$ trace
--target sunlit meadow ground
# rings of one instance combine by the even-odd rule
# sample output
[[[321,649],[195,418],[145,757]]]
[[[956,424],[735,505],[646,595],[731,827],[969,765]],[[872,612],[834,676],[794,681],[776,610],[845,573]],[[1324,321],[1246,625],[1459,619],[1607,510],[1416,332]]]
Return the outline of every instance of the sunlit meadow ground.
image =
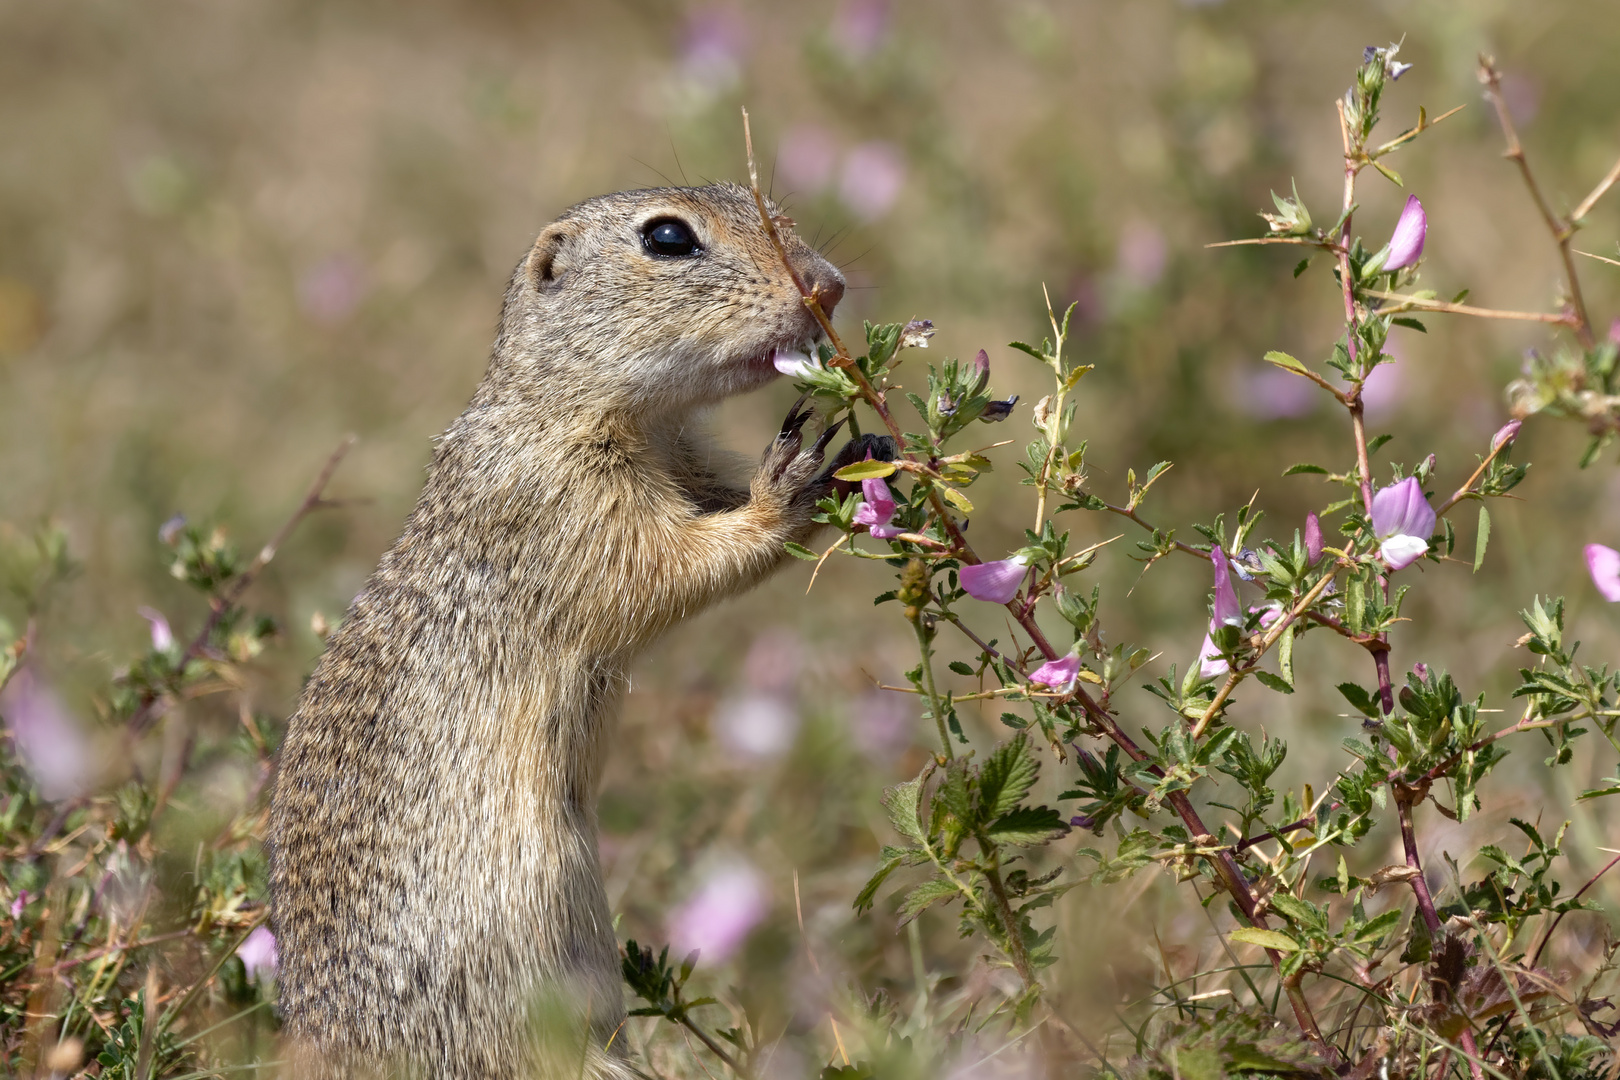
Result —
[[[1295,460],[1348,463],[1348,431],[1320,394],[1259,361],[1271,347],[1318,359],[1338,333],[1338,300],[1321,274],[1294,281],[1288,255],[1203,245],[1260,231],[1254,212],[1293,180],[1313,208],[1338,202],[1335,97],[1364,45],[1401,39],[1414,69],[1384,99],[1391,130],[1459,103],[1470,106],[1399,164],[1430,210],[1425,285],[1499,307],[1543,309],[1556,285],[1556,260],[1479,101],[1474,55],[1494,51],[1545,185],[1562,206],[1581,196],[1620,152],[1620,8],[1578,0],[1364,3],[845,3],[786,5],[282,2],[0,4],[0,521],[62,520],[83,568],[40,623],[41,672],[79,723],[92,726],[110,673],[146,640],[145,605],[194,628],[199,607],[166,573],[156,531],[174,512],[225,523],[249,551],[266,538],[346,431],[362,439],[332,489],[362,502],[308,521],[256,588],[286,632],[258,666],[257,707],[282,718],[319,648],[311,618],[338,618],[411,505],[435,436],[459,410],[480,375],[505,276],[538,229],[573,200],[623,187],[743,176],[738,104],[749,106],[774,190],[851,279],[839,323],[929,316],[941,327],[929,357],[989,351],[997,390],[1028,394],[1039,374],[1006,341],[1041,336],[1041,286],[1078,305],[1078,349],[1097,368],[1078,397],[1098,490],[1122,492],[1127,468],[1175,460],[1146,513],[1179,529],[1259,495],[1281,536],[1297,527],[1318,480],[1279,476]],[[602,799],[603,861],[622,936],[706,946],[697,982],[757,1008],[766,1033],[787,1032],[774,1068],[792,1076],[835,1055],[823,1000],[852,983],[915,1007],[919,972],[944,975],[934,997],[974,993],[993,978],[945,913],[897,935],[890,904],[857,919],[849,904],[888,836],[876,795],[918,768],[930,736],[905,698],[874,689],[911,664],[914,647],[894,608],[870,606],[890,580],[881,564],[832,562],[806,596],[809,568],[796,562],[760,591],[684,626],[638,666]],[[1396,664],[1425,660],[1500,698],[1515,665],[1516,609],[1538,593],[1565,593],[1589,663],[1620,655],[1615,615],[1588,586],[1578,552],[1592,539],[1620,546],[1620,486],[1612,456],[1579,473],[1580,433],[1532,422],[1516,456],[1535,463],[1518,503],[1502,504],[1485,569],[1425,568],[1396,640]],[[1400,364],[1368,392],[1371,423],[1410,461],[1434,450],[1443,476],[1460,481],[1506,413],[1501,393],[1539,329],[1430,319],[1428,335],[1400,334]],[[1208,962],[1216,946],[1203,911],[1159,875],[1100,891],[1077,889],[1058,906],[1057,1004],[1073,1023],[1100,1032],[1156,979]],[[1466,827],[1424,818],[1429,865],[1504,838],[1507,816],[1572,815],[1566,882],[1584,880],[1617,840],[1614,810],[1570,799],[1616,766],[1602,751],[1552,779],[1528,742],[1492,782],[1489,811]],[[1197,654],[1208,572],[1169,560],[1140,579],[1126,535],[1097,563],[1109,633],[1161,652],[1153,673]],[[1316,635],[1297,661],[1322,677],[1292,699],[1249,695],[1240,722],[1289,739],[1288,784],[1329,781],[1349,726],[1331,683],[1365,675],[1365,656]],[[763,446],[789,398],[785,386],[725,405],[714,419],[723,444],[752,455]],[[1015,546],[1033,510],[1011,496],[983,502],[972,531],[981,551]],[[1386,237],[1405,194],[1368,173],[1359,222],[1368,237]],[[198,820],[221,820],[251,785],[225,775],[188,793]],[[1620,316],[1620,270],[1583,265],[1594,314]],[[1592,214],[1587,249],[1613,254],[1620,221],[1620,197]],[[1593,948],[1608,915],[1581,915],[1553,961]],[[1076,536],[1113,536],[1115,522],[1075,516]],[[1387,835],[1363,852],[1369,867],[1394,859]],[[969,734],[988,741],[1000,727],[990,708]]]

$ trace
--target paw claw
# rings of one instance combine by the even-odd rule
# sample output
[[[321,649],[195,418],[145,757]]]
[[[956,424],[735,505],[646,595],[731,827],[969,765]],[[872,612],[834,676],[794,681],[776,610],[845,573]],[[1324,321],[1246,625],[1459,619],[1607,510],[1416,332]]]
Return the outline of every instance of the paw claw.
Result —
[[[824,453],[828,444],[845,423],[846,419],[840,419],[824,431],[816,440],[812,447],[812,452],[819,460]]]

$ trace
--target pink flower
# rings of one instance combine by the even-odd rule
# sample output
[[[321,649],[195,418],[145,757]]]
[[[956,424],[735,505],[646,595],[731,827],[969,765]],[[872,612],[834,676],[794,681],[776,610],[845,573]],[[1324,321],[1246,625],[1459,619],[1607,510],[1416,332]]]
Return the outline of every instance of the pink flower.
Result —
[[[887,32],[889,19],[888,3],[884,0],[845,0],[838,10],[831,26],[831,38],[852,60],[864,60],[880,47]]]
[[[1413,665],[1412,672],[1419,680],[1427,680],[1429,676],[1429,667],[1425,662],[1419,661]]]
[[[718,709],[714,719],[714,730],[720,741],[740,757],[761,760],[778,758],[792,748],[800,726],[800,715],[793,702],[781,693],[751,692],[727,702]]]
[[[1060,659],[1047,662],[1030,674],[1029,678],[1032,683],[1043,685],[1056,692],[1067,693],[1072,690],[1078,675],[1080,660],[1076,654],[1070,654]]]
[[[1522,419],[1513,419],[1498,430],[1492,438],[1491,443],[1491,448],[1493,452],[1500,450],[1504,445],[1511,444],[1516,438],[1522,426]]]
[[[1304,531],[1304,543],[1309,565],[1314,566],[1321,558],[1324,548],[1324,541],[1319,519],[1315,512],[1309,512],[1307,518]]]
[[[1124,280],[1136,289],[1149,289],[1161,279],[1167,266],[1169,252],[1164,233],[1152,223],[1138,219],[1126,223],[1119,241],[1117,253],[1118,269]]]
[[[1214,644],[1210,634],[1206,633],[1199,655],[1200,673],[1204,678],[1212,678],[1225,674],[1229,671],[1229,665]]]
[[[820,370],[819,364],[808,354],[796,351],[777,349],[773,355],[773,365],[779,373],[801,380],[808,378],[811,372]]]
[[[853,519],[856,524],[865,524],[873,538],[889,539],[901,534],[904,530],[890,524],[896,510],[896,504],[887,483],[881,478],[867,478],[862,481],[863,502],[857,507]]]
[[[1285,615],[1285,609],[1280,602],[1274,601],[1268,604],[1259,606],[1251,606],[1248,610],[1252,613],[1261,613],[1259,624],[1262,629],[1268,630]]]
[[[1427,553],[1436,522],[1436,515],[1415,477],[1409,477],[1399,483],[1382,488],[1373,496],[1372,523],[1375,536],[1380,542],[1380,554],[1391,570],[1401,570]]]
[[[788,130],[778,147],[777,168],[788,189],[811,194],[819,193],[830,183],[836,162],[837,147],[833,136],[821,127],[813,125],[798,125]]]
[[[312,320],[325,325],[336,325],[345,321],[357,309],[369,290],[365,269],[357,259],[348,255],[336,255],[321,261],[304,273],[298,283],[298,302],[300,307]]]
[[[1422,254],[1427,228],[1426,216],[1421,203],[1413,194],[1408,199],[1394,231],[1388,247],[1388,256],[1382,269],[1386,271],[1406,268],[1416,263]]]
[[[91,769],[89,749],[75,721],[59,697],[27,667],[16,673],[0,698],[0,713],[4,718],[18,756],[34,779],[42,798],[53,801],[78,795],[85,789]]]
[[[988,562],[962,567],[959,572],[959,580],[964,590],[975,599],[1004,605],[1011,601],[1016,594],[1026,572],[1027,561],[1019,556],[1009,559]]]
[[[1596,543],[1586,545],[1584,552],[1589,572],[1598,591],[1609,602],[1620,602],[1620,551]]]
[[[13,920],[20,918],[26,906],[33,898],[32,894],[28,890],[24,889],[19,892],[10,907],[10,913]]]
[[[149,622],[152,648],[159,652],[166,652],[175,645],[171,628],[166,618],[161,612],[149,607],[140,607],[137,612]]]
[[[1243,624],[1243,614],[1231,577],[1229,560],[1223,548],[1217,544],[1212,549],[1211,555],[1214,578],[1214,604],[1210,627],[1213,633],[1221,624],[1239,626]]]
[[[269,928],[261,925],[252,931],[237,949],[236,954],[244,964],[248,980],[253,982],[262,975],[266,977],[273,977],[277,969],[278,959],[276,942],[273,934]]]
[[[869,222],[882,217],[897,200],[905,181],[906,167],[900,152],[891,142],[876,141],[860,144],[851,150],[845,160],[840,178],[839,193],[842,200],[858,218]]]
[[[670,918],[669,935],[676,952],[684,954],[694,949],[700,950],[711,960],[721,961],[737,949],[767,913],[769,902],[764,880],[750,864],[738,861],[720,866],[710,873],[696,891]]]

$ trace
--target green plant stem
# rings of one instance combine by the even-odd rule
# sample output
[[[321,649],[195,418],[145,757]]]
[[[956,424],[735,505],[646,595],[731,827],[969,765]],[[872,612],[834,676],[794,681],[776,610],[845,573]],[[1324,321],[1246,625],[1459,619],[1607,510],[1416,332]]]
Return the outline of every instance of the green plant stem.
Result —
[[[923,615],[919,612],[912,622],[919,646],[920,660],[925,690],[930,709],[937,726],[944,754],[947,760],[955,758],[945,717],[946,709],[942,708],[931,663],[931,633],[923,624]]]
[[[1027,990],[1035,989],[1039,985],[1015,915],[999,872],[999,853],[994,844],[980,834],[975,838],[990,858],[990,865],[984,868],[984,874],[1002,922],[1008,942],[1008,952]]]

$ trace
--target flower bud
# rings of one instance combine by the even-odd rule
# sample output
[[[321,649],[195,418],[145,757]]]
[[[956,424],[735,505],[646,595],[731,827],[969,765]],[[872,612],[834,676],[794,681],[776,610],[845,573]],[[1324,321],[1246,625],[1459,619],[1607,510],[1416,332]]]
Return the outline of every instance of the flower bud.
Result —
[[[1310,512],[1307,516],[1304,532],[1304,544],[1306,552],[1308,565],[1313,566],[1321,559],[1324,547],[1323,536],[1319,519],[1315,512]]]
[[[1514,442],[1522,426],[1522,419],[1513,419],[1499,429],[1491,439],[1491,448],[1493,453]]]
[[[1383,271],[1403,269],[1415,264],[1422,254],[1426,237],[1427,225],[1426,215],[1418,198],[1413,194],[1408,199],[1396,226],[1387,249],[1389,253],[1382,266]]]

